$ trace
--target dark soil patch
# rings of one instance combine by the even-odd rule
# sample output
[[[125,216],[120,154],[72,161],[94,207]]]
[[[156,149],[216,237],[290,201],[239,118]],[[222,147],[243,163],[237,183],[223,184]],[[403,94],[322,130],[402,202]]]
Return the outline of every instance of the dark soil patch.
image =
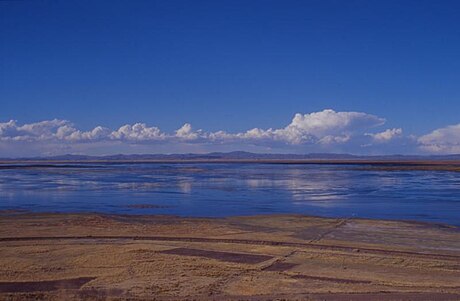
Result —
[[[367,301],[371,300],[376,301],[396,301],[394,300],[403,301],[434,301],[432,300],[441,301],[453,301],[460,300],[460,294],[451,293],[435,292],[420,292],[422,293],[414,292],[377,292],[375,293],[346,293],[316,294],[310,299],[313,300],[344,301]]]
[[[293,263],[280,262],[276,262],[271,265],[263,269],[265,271],[285,271],[289,270],[294,267],[298,265]]]
[[[216,251],[212,251],[196,249],[184,248],[178,248],[174,249],[162,251],[160,253],[166,254],[187,256],[191,256],[204,257],[218,260],[223,261],[239,263],[254,264],[262,262],[273,258],[273,257],[265,255],[245,254],[241,253],[237,253]]]
[[[18,282],[0,282],[0,293],[30,292],[41,291],[52,291],[64,289],[78,289],[88,282],[95,279],[95,277],[79,277],[81,278],[68,279],[45,281],[40,281]]]
[[[373,282],[366,280],[362,280],[346,279],[340,278],[324,277],[318,276],[300,275],[295,275],[290,278],[297,279],[306,279],[311,280],[328,281],[337,283],[352,284],[370,284]]]

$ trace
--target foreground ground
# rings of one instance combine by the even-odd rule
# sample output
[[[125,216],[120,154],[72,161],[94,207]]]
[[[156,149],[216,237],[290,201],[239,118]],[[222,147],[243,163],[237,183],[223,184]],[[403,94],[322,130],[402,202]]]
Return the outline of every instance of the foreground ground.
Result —
[[[246,217],[222,219],[191,219],[163,216],[133,216],[82,214],[25,214],[5,212],[0,215],[0,300],[81,300],[141,300],[145,299],[168,300],[460,300],[460,230],[454,227],[405,222],[331,219],[287,215]]]

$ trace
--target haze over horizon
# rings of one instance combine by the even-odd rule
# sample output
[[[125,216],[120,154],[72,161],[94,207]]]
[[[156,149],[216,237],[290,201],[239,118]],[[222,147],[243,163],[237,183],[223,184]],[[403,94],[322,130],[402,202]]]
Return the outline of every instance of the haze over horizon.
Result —
[[[458,87],[460,64],[460,3],[456,1],[241,1],[174,1],[113,1],[109,2],[79,1],[48,2],[42,1],[1,1],[0,9],[0,157],[46,156],[68,154],[104,155],[123,153],[194,153],[242,151],[261,153],[347,153],[359,155],[424,154],[460,154],[460,91]]]

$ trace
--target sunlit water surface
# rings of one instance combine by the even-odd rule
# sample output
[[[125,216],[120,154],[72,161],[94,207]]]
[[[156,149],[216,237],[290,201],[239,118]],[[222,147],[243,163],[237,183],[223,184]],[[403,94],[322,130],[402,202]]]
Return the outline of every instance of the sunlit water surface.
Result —
[[[221,216],[290,213],[337,217],[358,217],[428,221],[460,225],[460,173],[444,171],[380,171],[357,165],[302,165],[280,164],[95,164],[75,165],[0,169],[0,210],[11,209],[22,209],[37,212],[91,212],[133,214],[164,214],[188,216],[221,217]]]

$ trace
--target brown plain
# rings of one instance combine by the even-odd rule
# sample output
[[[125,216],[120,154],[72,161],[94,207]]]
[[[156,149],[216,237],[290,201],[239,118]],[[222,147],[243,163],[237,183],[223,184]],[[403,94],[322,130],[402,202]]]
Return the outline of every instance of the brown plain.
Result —
[[[0,218],[0,300],[251,300],[460,300],[460,232],[457,227],[422,223],[355,219],[332,219],[293,215],[238,217],[222,219],[183,218],[168,216],[139,216],[83,214],[36,214],[5,212]]]

